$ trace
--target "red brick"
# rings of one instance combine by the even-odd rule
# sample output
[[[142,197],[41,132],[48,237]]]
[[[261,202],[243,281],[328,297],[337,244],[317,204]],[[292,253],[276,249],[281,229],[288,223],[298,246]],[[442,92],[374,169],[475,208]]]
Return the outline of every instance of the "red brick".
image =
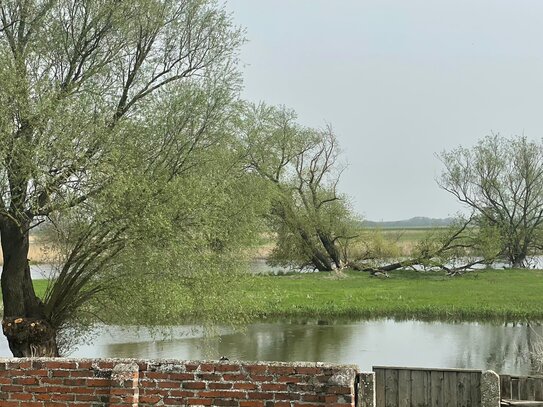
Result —
[[[13,384],[33,385],[38,384],[39,382],[37,378],[33,377],[26,377],[24,378],[14,378],[13,380]]]
[[[168,393],[172,396],[177,397],[193,397],[195,396],[195,392],[182,390],[172,390]]]
[[[267,366],[265,365],[243,365],[243,369],[244,368],[250,373],[260,373],[260,374],[268,372],[267,371]]]
[[[20,392],[23,390],[23,386],[17,385],[2,385],[1,387],[0,385],[0,390],[3,392]]]
[[[216,390],[211,391],[207,390],[209,391],[203,391],[198,393],[197,395],[201,397],[210,398],[229,398],[242,399],[246,399],[246,393],[241,391]]]
[[[268,372],[274,374],[274,373],[279,374],[293,374],[295,373],[295,369],[294,367],[286,366],[269,366],[268,368]]]
[[[258,388],[258,387],[256,384],[252,383],[234,383],[234,389],[241,389],[254,390]]]
[[[186,381],[187,380],[194,380],[194,374],[190,373],[170,373],[168,376],[170,380]]]
[[[297,374],[302,374],[313,375],[318,373],[319,371],[319,369],[315,367],[296,367],[295,370]]]
[[[188,405],[212,405],[212,400],[208,399],[205,399],[196,398],[192,399],[188,399],[187,401]]]
[[[240,371],[240,367],[239,365],[227,364],[220,364],[215,366],[215,371],[218,372],[236,372]]]
[[[242,374],[224,374],[223,377],[225,381],[242,381],[246,379],[246,376]]]
[[[270,400],[273,399],[273,395],[272,393],[258,392],[248,392],[247,395],[248,399],[259,399],[263,400],[268,399]]]
[[[157,387],[160,388],[171,388],[169,389],[179,388],[181,387],[181,383],[178,381],[158,381],[157,383]],[[204,387],[205,389],[205,385],[204,383]]]
[[[92,387],[105,387],[110,385],[111,384],[111,380],[110,379],[102,378],[91,378],[87,379],[87,386]]]
[[[35,369],[33,370],[29,370],[25,372],[25,375],[28,376],[48,376],[48,373],[49,371],[45,369]]]
[[[29,393],[11,393],[9,398],[11,399],[9,400],[31,400],[33,399],[33,395]]]
[[[183,384],[182,382],[182,387],[186,389],[205,389],[206,387],[206,383],[204,382],[184,382]]]
[[[161,397],[157,395],[150,396],[141,396],[140,394],[139,398],[139,402],[142,403],[154,404],[158,403],[161,399]]]

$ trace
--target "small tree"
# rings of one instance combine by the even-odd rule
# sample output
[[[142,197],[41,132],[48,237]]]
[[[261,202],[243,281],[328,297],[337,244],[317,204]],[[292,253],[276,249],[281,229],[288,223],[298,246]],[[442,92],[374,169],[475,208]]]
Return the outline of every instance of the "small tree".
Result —
[[[337,169],[338,152],[337,140],[330,126],[322,130],[306,129],[295,122],[296,116],[294,112],[283,108],[277,108],[260,105],[248,107],[245,119],[243,135],[248,153],[247,159],[249,167],[270,183],[273,187],[272,208],[268,218],[271,226],[277,236],[277,245],[271,257],[271,262],[282,265],[311,266],[321,271],[330,271],[334,268],[342,268],[346,261],[341,255],[347,252],[341,248],[354,236],[352,232],[353,216],[344,197],[338,193],[337,188],[341,171]]]
[[[481,228],[498,230],[501,242],[501,255],[514,267],[526,267],[529,256],[542,248],[541,227],[543,220],[543,146],[541,142],[529,141],[524,137],[505,138],[496,134],[483,139],[472,149],[460,147],[449,152],[444,152],[439,156],[445,167],[439,180],[439,185],[454,196],[474,212],[474,224]]]

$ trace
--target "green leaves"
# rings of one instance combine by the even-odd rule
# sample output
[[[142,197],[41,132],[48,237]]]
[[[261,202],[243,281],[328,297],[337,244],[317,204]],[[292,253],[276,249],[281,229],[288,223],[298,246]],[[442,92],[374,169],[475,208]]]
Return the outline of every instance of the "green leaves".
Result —
[[[481,232],[481,245],[485,247],[483,251],[494,250],[495,242],[501,242],[501,255],[515,267],[525,266],[528,257],[542,246],[539,238],[543,214],[543,143],[534,141],[530,141],[525,137],[504,138],[498,135],[493,135],[482,139],[472,150],[460,147],[450,152],[443,152],[440,157],[445,167],[439,182],[441,187],[452,194],[476,214],[474,218]]]

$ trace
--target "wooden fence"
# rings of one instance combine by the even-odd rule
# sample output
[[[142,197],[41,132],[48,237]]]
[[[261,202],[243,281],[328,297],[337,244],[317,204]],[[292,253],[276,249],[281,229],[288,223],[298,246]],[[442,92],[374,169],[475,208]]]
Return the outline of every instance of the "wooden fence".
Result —
[[[533,376],[520,376],[500,375],[500,386],[501,398],[505,400],[516,400],[539,401],[543,401],[543,377]]]
[[[481,407],[481,370],[441,369],[412,368],[398,367],[384,367],[378,366],[373,368],[375,375],[375,389],[376,407],[420,407],[424,406],[447,407]]]

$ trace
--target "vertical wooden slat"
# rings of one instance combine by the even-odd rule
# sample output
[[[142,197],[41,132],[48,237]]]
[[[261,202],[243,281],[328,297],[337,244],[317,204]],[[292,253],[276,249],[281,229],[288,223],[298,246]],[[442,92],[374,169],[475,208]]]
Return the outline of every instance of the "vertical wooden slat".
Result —
[[[458,386],[457,401],[457,407],[472,407],[471,399],[470,384],[471,386],[470,373],[464,372],[459,372],[457,375]]]
[[[412,391],[411,389],[412,398],[411,407],[422,407],[430,405],[430,385],[429,381],[430,373],[429,371],[419,370],[414,370],[411,372],[412,386]]]
[[[529,396],[528,394],[529,392],[528,379],[527,377],[519,377],[519,400],[529,400]]]
[[[535,400],[539,401],[543,401],[543,378],[539,378],[535,379],[535,391],[534,389]]]
[[[511,377],[508,375],[500,375],[500,386],[501,398],[504,399],[511,399]]]
[[[444,407],[457,407],[457,394],[458,388],[457,377],[457,373],[452,371],[444,372]]]
[[[511,400],[519,400],[519,378],[517,377],[511,377]]]
[[[480,407],[481,403],[481,373],[473,372],[470,375],[470,391],[471,397],[470,395],[471,403],[472,407]]]
[[[379,369],[374,369],[375,373],[376,395],[376,407],[385,407],[385,370],[378,368]]]
[[[398,407],[411,407],[411,393],[412,385],[411,374],[411,370],[401,369],[398,373]]]
[[[430,376],[430,381],[431,405],[437,407],[443,407],[444,405],[443,392],[444,388],[443,384],[444,376],[444,372],[436,371],[431,371]]]
[[[527,395],[527,400],[531,401],[536,400],[535,395],[536,378],[530,377],[528,377],[527,380],[527,385],[526,383],[527,389],[526,391]]]
[[[385,369],[385,407],[397,407],[399,403],[398,400],[398,370],[394,369]]]
[[[431,372],[429,371],[427,371],[425,380],[426,380],[426,393],[425,398],[427,402],[427,403],[431,403]]]

